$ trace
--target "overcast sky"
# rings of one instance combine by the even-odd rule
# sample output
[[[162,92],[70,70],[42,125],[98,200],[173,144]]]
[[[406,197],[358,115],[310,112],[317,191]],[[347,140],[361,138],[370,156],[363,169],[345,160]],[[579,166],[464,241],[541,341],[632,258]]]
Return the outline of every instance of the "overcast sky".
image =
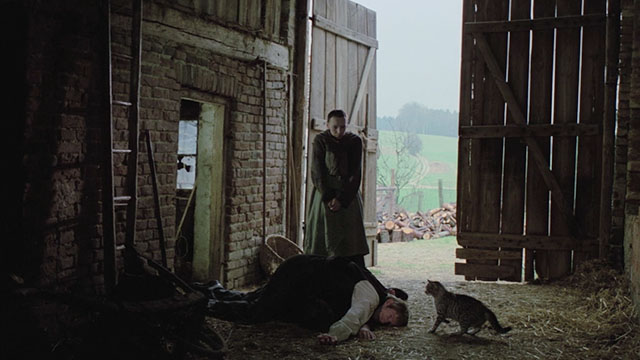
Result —
[[[377,12],[377,35],[379,46],[377,57],[377,116],[396,116],[403,104],[410,102],[416,102],[434,109],[458,111],[461,31],[461,0],[352,0]]]

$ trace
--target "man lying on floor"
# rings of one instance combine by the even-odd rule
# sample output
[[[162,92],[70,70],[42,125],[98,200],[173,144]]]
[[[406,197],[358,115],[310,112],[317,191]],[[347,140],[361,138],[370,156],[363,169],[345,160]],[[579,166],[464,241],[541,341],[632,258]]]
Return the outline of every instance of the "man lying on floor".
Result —
[[[320,344],[333,344],[348,339],[352,334],[364,339],[375,339],[371,327],[377,325],[407,326],[409,313],[406,303],[397,297],[406,300],[407,294],[399,289],[388,289],[379,282],[372,273],[345,258],[313,255],[297,255],[288,259],[280,265],[265,286],[248,293],[226,290],[217,281],[212,285],[193,285],[209,298],[208,313],[214,317],[226,320],[245,323],[256,323],[276,320],[294,323],[305,328],[322,332],[318,337]]]

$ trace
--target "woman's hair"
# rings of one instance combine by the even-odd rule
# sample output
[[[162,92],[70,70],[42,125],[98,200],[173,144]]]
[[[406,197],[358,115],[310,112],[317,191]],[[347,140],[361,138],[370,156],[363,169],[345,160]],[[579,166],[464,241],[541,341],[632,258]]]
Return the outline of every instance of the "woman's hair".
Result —
[[[389,294],[387,298],[393,301],[388,305],[391,309],[395,310],[398,315],[399,322],[398,326],[407,326],[410,314],[407,304],[403,301],[394,296]]]
[[[333,117],[337,117],[346,118],[347,117],[346,112],[340,109],[337,109],[330,111],[327,117],[327,122]]]

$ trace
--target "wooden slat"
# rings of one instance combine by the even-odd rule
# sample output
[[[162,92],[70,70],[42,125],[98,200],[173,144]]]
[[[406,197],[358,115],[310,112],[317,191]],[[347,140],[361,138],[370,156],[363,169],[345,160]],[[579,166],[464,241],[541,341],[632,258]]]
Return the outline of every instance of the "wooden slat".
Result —
[[[351,108],[352,109],[350,119],[356,119],[359,117],[362,106],[362,101],[365,96],[368,81],[370,72],[373,64],[373,60],[375,56],[376,48],[369,48],[368,54],[366,58],[364,66],[360,80],[357,93]],[[362,123],[362,120],[357,123]]]
[[[264,31],[270,39],[274,40],[279,41],[280,36],[281,8],[281,4],[282,0],[265,0],[264,11],[265,9],[264,22]]]
[[[471,164],[469,160],[470,147],[472,142],[469,138],[460,137],[458,141],[457,202],[456,218],[459,231],[472,231],[470,218],[473,211],[473,198],[471,190],[472,186],[471,179]],[[471,94],[473,72],[474,68],[472,63],[473,53],[473,39],[471,35],[462,33],[462,43],[459,104],[459,133],[463,127],[469,127],[471,124],[471,120],[472,92]],[[473,21],[474,6],[473,2],[469,0],[463,0],[463,21]]]
[[[486,233],[458,233],[457,237],[459,246],[490,246],[512,248],[522,248],[538,250],[570,250],[578,248],[587,248],[597,246],[597,239],[593,238],[585,238],[582,243],[577,241],[573,238],[568,236],[526,235],[518,235]]]
[[[355,122],[360,125],[364,125],[364,117],[366,114],[364,108],[364,100],[366,96],[366,86],[374,54],[369,53],[376,48],[374,48],[359,44],[357,44],[357,56],[358,80],[354,100],[352,100],[350,112],[350,122]],[[366,9],[363,5],[356,4],[356,32],[366,35],[367,29],[366,20],[367,22],[367,16]],[[368,65],[367,63],[369,56],[370,57]]]
[[[456,258],[462,259],[483,258],[495,260],[514,260],[521,261],[522,257],[522,250],[487,250],[464,248],[456,248]],[[518,269],[515,266],[514,269]]]
[[[576,123],[578,106],[578,83],[580,36],[580,29],[567,28],[556,30],[556,61],[554,99],[554,123]],[[552,191],[551,196],[552,205],[557,201],[564,202],[563,208],[551,206],[550,235],[577,235],[572,224],[566,222],[567,211],[572,212],[575,174],[576,146],[576,139],[571,137],[558,137],[553,139],[552,171],[560,187],[560,191]],[[549,270],[548,278],[553,279],[563,277],[571,272],[571,253],[567,251],[555,251],[548,254],[546,266]],[[581,3],[574,0],[557,0],[557,12],[558,16],[580,14]]]
[[[509,124],[504,126],[500,125],[464,126],[460,126],[460,138],[481,138],[526,137],[530,136],[537,137],[566,136],[578,136],[582,137],[591,136],[598,136],[602,133],[600,124],[534,124],[527,126],[515,124]]]
[[[369,74],[368,87],[368,100],[364,103],[368,105],[367,112],[367,136],[371,137],[370,129],[376,130],[377,126],[376,86],[377,81],[376,76],[376,56],[375,53]],[[367,35],[374,38],[377,38],[376,29],[376,14],[373,10],[367,9]]]
[[[370,47],[378,48],[378,41],[358,32],[352,28],[339,25],[331,21],[319,14],[314,13],[313,17],[314,25],[324,30],[340,36],[350,41]],[[355,14],[355,3],[354,3],[353,9],[350,9],[348,14]]]
[[[325,89],[324,108],[327,113],[336,108],[336,86],[337,82],[336,73],[336,63],[337,59],[341,54],[336,51],[336,35],[330,32],[325,32],[325,75],[324,79],[325,83]],[[329,21],[336,21],[336,9],[334,1],[327,1],[326,6],[326,15]]]
[[[487,278],[500,279],[509,278],[514,276],[514,269],[508,266],[490,265],[481,264],[459,263],[455,263],[454,269],[455,275],[465,275],[465,277],[478,278]]]
[[[573,205],[571,201],[572,197],[565,197],[563,189],[556,178],[555,173],[550,171],[548,163],[545,159],[540,147],[534,139],[530,137],[524,137],[529,148],[529,152],[532,156],[538,169],[541,173],[545,183],[552,191],[554,198],[552,203],[572,231],[575,236],[580,236],[582,233],[573,215]],[[526,120],[511,90],[504,80],[504,76],[500,67],[491,51],[483,34],[476,34],[477,43],[492,74],[509,107],[509,112],[513,115],[513,119],[523,125]],[[573,193],[572,187],[569,192]],[[566,116],[571,116],[569,112]]]
[[[325,31],[320,28],[314,26],[312,30],[313,42],[312,40],[311,63],[311,78],[310,101],[310,118],[325,118],[325,110],[324,106],[325,92],[325,53],[326,38]],[[314,1],[314,13],[324,14],[326,10],[326,0]]]
[[[617,112],[617,100],[620,53],[620,0],[608,1],[608,13],[606,37],[606,71],[603,125],[602,156],[602,170],[600,212],[599,226],[600,242],[599,254],[600,258],[607,258],[608,256],[612,224],[612,195],[614,164],[615,156],[614,152],[616,133],[615,135]],[[624,82],[620,86],[620,93],[625,86]]]
[[[245,61],[254,61],[258,57],[269,62],[271,66],[287,70],[289,69],[289,48],[277,42],[268,40],[203,19],[191,16],[178,10],[168,8],[154,2],[148,2],[145,6],[150,9],[145,14],[143,25],[143,34],[168,38],[175,42],[209,50],[217,54]]]
[[[474,221],[479,232],[488,232],[499,233],[500,228],[501,179],[502,175],[503,139],[483,139],[479,141],[479,148],[470,161],[479,163],[479,171],[473,175],[478,178],[477,206],[482,210],[473,214]],[[474,120],[474,125],[504,125],[504,101],[496,84],[490,77],[475,78],[475,88],[483,87],[483,96],[476,100],[482,103],[482,112],[478,118]],[[509,0],[481,0],[476,2],[477,6],[476,19],[479,21],[504,20],[508,19]],[[491,50],[500,66],[506,67],[507,45],[507,35],[503,33],[494,33],[487,41],[488,46]],[[470,259],[467,263],[479,263],[487,265],[493,265],[495,261],[475,260]],[[496,280],[491,277],[479,277],[478,280]]]
[[[550,29],[533,30],[532,41],[530,79],[530,104],[529,125],[538,124],[547,124],[551,122],[551,101],[553,62],[554,31]],[[548,164],[550,155],[550,141],[548,137],[535,138],[541,153],[535,156],[532,152],[528,152],[527,183],[526,224],[526,234],[548,236],[549,189],[539,185],[544,183],[543,170],[533,165],[541,160]],[[555,15],[555,1],[534,1],[533,10],[533,18],[539,18],[551,17]],[[534,279],[534,270],[533,257],[539,255],[537,250],[534,255],[531,250],[525,250],[525,280],[530,281]],[[535,265],[538,272],[542,270],[536,261]]]
[[[307,140],[307,145],[308,153],[306,171],[306,204],[310,204],[311,196],[313,185],[311,182],[311,155],[313,152],[313,142],[316,135],[321,131],[325,130],[326,126],[322,129],[318,128],[314,130],[312,119],[324,119],[327,112],[325,108],[325,85],[326,53],[326,32],[322,29],[312,25],[311,73],[309,107],[309,119],[311,122],[309,125],[309,132]],[[317,0],[313,2],[313,13],[326,17],[327,0]]]
[[[526,149],[523,143],[518,139],[504,139],[504,160],[501,232],[505,234],[523,234],[525,191],[525,173]],[[514,94],[515,100],[522,109],[528,109],[528,88],[529,32],[522,32],[518,33],[511,33],[509,40],[509,56],[508,77],[510,87]],[[511,0],[511,19],[529,19],[531,6],[530,0]],[[515,281],[522,281],[522,252],[518,251],[521,257],[500,262],[501,265],[514,266],[514,276],[504,280]],[[512,114],[507,111],[506,124],[513,124],[517,123]]]
[[[579,123],[584,124],[594,124],[598,125],[602,123],[604,100],[604,88],[605,40],[606,28],[604,22],[600,26],[583,28],[580,83],[580,100]],[[599,232],[600,192],[601,180],[600,175],[602,160],[602,137],[580,137],[578,141],[576,199],[575,214],[579,222],[584,225],[585,234],[590,237],[597,237]],[[598,13],[604,15],[606,8],[606,0],[584,0],[584,13]],[[591,252],[575,251],[573,257],[573,264],[576,266],[588,259],[598,257],[598,251]]]
[[[252,0],[238,0],[238,24],[239,24],[246,27],[248,25],[249,19],[248,21],[249,13],[249,2]]]
[[[347,56],[340,56],[336,58],[336,82],[335,107],[347,111],[350,104],[348,97],[348,60]],[[347,28],[347,15],[348,9],[347,4],[347,0],[336,0],[336,22],[339,26]],[[342,36],[338,36],[336,39],[336,53],[343,55],[348,53],[348,40]]]
[[[507,21],[489,21],[465,23],[463,31],[468,33],[481,32],[487,33],[490,32],[527,32],[531,30],[547,30],[559,28],[597,27],[604,24],[606,20],[605,16],[601,14],[590,14],[588,15],[563,16],[531,19],[522,19]]]
[[[223,2],[221,1],[217,2],[218,7],[217,10],[221,15],[224,20],[227,21],[237,23],[238,21],[238,0],[226,0]]]
[[[348,63],[347,74],[348,81],[347,86],[347,96],[349,107],[353,102],[357,93],[359,76],[358,59],[358,43],[350,40],[347,45],[347,53],[346,55]],[[347,5],[348,10],[347,15],[347,27],[354,32],[357,31],[357,4],[348,0]],[[348,112],[348,117],[347,122],[352,123],[352,116]],[[345,56],[345,53],[340,55]]]

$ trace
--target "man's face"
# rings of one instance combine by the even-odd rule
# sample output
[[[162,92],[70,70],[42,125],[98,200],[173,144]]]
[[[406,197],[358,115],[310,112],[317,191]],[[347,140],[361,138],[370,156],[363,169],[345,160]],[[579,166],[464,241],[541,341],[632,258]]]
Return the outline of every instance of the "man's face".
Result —
[[[394,301],[388,298],[380,310],[379,317],[379,322],[384,325],[399,326],[400,322],[399,316],[396,310],[390,307],[390,304]]]
[[[334,116],[329,119],[328,124],[327,124],[329,129],[332,136],[338,139],[340,139],[344,136],[346,129],[346,119],[343,117],[338,117]]]

